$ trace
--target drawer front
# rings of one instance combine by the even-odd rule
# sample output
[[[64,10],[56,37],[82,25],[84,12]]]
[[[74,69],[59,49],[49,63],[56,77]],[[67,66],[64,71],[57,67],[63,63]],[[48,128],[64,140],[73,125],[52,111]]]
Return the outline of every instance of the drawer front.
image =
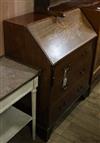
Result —
[[[70,66],[70,61],[73,65],[75,62],[78,62],[78,64],[81,64],[82,61],[87,62],[88,62],[88,59],[90,61],[92,57],[90,56],[93,56],[93,50],[94,52],[93,45],[95,49],[95,40],[91,40],[91,41],[82,46],[74,51],[70,54],[65,57],[61,60],[60,60],[56,66],[59,66],[60,63],[63,67],[64,63],[65,65],[66,59],[68,60],[66,64],[69,64]]]
[[[55,100],[55,102],[60,99],[63,95],[64,97],[69,91],[71,89],[75,86],[76,86],[76,83],[79,87],[80,85],[80,81],[82,80],[87,84],[89,83],[90,75],[91,66],[92,60],[92,48],[90,47],[91,43],[89,43],[87,47],[87,45],[81,49],[74,54],[70,55],[64,59],[58,64],[56,66],[54,71],[53,82],[52,90],[51,99],[53,102],[53,104]],[[83,57],[84,55],[84,59]]]
[[[72,104],[73,103],[83,94],[83,95],[88,91],[89,85],[87,84],[85,84],[84,80],[82,81],[80,81],[80,86],[76,85],[76,87],[72,88],[67,94],[67,95],[61,98],[60,99],[55,105],[51,107],[50,121],[52,125],[54,121],[55,122],[61,115],[64,111],[67,111]]]

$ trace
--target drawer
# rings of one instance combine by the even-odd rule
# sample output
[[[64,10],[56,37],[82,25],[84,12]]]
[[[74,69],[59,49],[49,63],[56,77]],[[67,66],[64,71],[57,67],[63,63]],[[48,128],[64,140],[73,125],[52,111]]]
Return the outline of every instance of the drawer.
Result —
[[[74,51],[72,52],[68,55],[58,62],[57,62],[56,66],[58,66],[60,64],[63,66],[65,63],[65,61],[67,65],[71,65],[72,63],[72,65],[77,62],[79,63],[77,64],[81,64],[81,61],[84,62],[82,61],[87,62],[91,61],[91,60],[93,57],[93,51],[94,51],[93,47],[93,43],[94,43],[96,42],[92,40],[92,41],[89,42],[82,46],[78,48]],[[66,60],[67,58],[67,62]]]
[[[75,80],[73,79],[72,81],[68,81],[67,86],[68,87],[63,88],[62,83],[64,81],[60,80],[62,81],[57,81],[53,87],[51,93],[52,91],[52,93],[50,97],[52,104],[56,103],[55,102],[59,100],[59,98],[60,98],[64,96],[69,93],[69,91],[73,89],[73,87],[79,86],[78,83],[80,83],[83,79],[84,83],[83,82],[80,84],[84,84],[85,82],[85,84],[89,84],[89,81],[90,77],[89,79],[89,74],[86,70],[87,73],[84,77],[82,72],[81,74],[80,72],[80,77],[78,77],[76,81],[76,78]]]
[[[68,110],[71,105],[75,102],[76,102],[76,101],[79,97],[83,95],[88,91],[89,87],[89,86],[87,83],[86,85],[84,81],[81,81],[79,85],[75,85],[77,86],[73,88],[64,96],[61,97],[63,98],[60,98],[58,102],[54,103],[56,104],[52,106],[51,109],[50,119],[51,123],[55,122],[61,115],[63,113]]]
[[[69,65],[65,63],[68,63],[68,58],[67,58],[63,60],[65,61],[64,62],[56,66],[55,70],[54,71],[53,82],[52,89],[51,93],[52,93],[50,98],[51,98],[52,101],[56,101],[60,98],[68,93],[70,89],[71,89],[75,86],[78,82],[79,84],[82,79],[87,85],[89,82],[90,78],[91,68],[92,58],[88,60],[84,61],[85,60],[80,60],[80,59],[77,61],[71,61]],[[77,62],[80,61],[79,63]],[[64,66],[67,65],[69,66]]]

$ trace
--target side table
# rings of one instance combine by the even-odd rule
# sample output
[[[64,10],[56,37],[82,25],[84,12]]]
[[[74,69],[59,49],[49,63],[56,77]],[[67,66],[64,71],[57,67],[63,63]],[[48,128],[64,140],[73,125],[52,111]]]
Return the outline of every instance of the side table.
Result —
[[[3,57],[1,58],[0,59],[0,143],[6,143],[13,137],[24,127],[31,121],[32,121],[32,131],[33,139],[35,139],[36,120],[36,94],[38,83],[38,71],[35,70],[23,65],[13,61],[7,58]],[[13,105],[18,101],[28,94],[30,92],[31,92],[32,98],[32,116],[29,116],[29,115],[14,107]]]

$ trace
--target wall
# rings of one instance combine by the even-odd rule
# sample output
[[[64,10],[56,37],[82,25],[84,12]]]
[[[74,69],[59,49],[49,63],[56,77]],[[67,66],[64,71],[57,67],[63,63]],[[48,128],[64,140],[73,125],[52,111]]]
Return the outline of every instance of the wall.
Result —
[[[1,57],[4,53],[3,38],[3,32],[2,21],[5,19],[13,17],[24,14],[30,12],[34,11],[33,10],[33,0],[0,0],[0,55]]]

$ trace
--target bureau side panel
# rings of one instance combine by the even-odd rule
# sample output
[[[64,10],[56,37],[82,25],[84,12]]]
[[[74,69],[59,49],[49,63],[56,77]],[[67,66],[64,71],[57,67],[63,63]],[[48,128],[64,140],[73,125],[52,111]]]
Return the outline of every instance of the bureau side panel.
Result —
[[[39,84],[37,96],[37,124],[38,128],[45,130],[45,133],[48,129],[49,125],[49,102],[51,83],[51,67],[50,63],[45,55],[41,49],[35,41],[32,36],[29,32],[26,27],[10,23],[5,21],[4,24],[5,45],[5,50],[6,56],[19,62],[32,67],[32,68],[41,69],[41,76],[39,76]]]

